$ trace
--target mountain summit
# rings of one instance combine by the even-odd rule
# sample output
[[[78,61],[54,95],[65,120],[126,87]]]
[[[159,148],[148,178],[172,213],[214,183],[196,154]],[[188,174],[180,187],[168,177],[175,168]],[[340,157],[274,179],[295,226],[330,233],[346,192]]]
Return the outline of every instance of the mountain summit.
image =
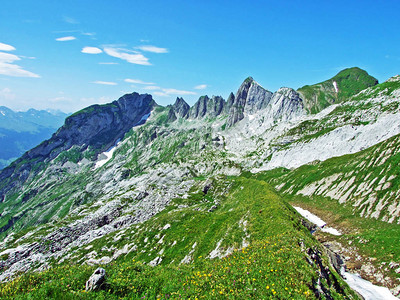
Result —
[[[378,84],[378,80],[370,75],[364,70],[357,67],[344,69],[332,78],[320,83],[312,85],[307,85],[302,87],[297,90],[301,95],[304,100],[306,110],[312,113],[316,113],[334,103],[339,103],[348,99],[362,90],[374,86]]]

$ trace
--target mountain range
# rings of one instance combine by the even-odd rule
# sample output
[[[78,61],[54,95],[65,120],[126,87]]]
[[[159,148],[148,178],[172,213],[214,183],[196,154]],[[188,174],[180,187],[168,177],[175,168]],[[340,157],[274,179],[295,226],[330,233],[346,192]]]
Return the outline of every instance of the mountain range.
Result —
[[[231,93],[226,100],[219,96],[203,96],[191,107],[181,97],[166,107],[158,105],[149,94],[128,93],[110,104],[90,106],[69,116],[52,137],[28,151],[0,172],[0,282],[0,298],[59,298],[206,298],[357,299],[360,295],[349,287],[343,271],[356,272],[376,284],[385,286],[397,297],[400,292],[400,209],[399,194],[400,75],[381,83],[360,68],[350,68],[340,72],[331,79],[296,90],[284,87],[275,92],[267,91],[251,77],[246,78],[235,94]],[[99,265],[107,271],[107,279],[99,291],[84,292],[85,282]],[[330,231],[312,223],[297,212],[301,207],[324,219]]]
[[[2,106],[0,108],[0,169],[5,167],[18,158],[26,151],[36,146],[43,141],[51,137],[51,136],[63,123],[68,114],[58,111],[50,111],[30,109],[25,112],[16,112],[6,107]]]

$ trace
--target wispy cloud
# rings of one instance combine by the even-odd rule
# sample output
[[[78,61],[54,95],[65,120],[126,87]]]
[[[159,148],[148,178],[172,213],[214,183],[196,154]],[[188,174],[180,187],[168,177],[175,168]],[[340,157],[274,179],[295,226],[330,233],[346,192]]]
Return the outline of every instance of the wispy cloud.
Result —
[[[57,41],[71,41],[76,39],[76,37],[72,36],[67,36],[58,38],[54,39]]]
[[[81,31],[81,34],[87,36],[95,36],[96,34],[97,33],[91,32],[85,32]]]
[[[118,63],[114,62],[100,62],[97,64],[104,65],[118,65]]]
[[[100,48],[94,47],[87,47],[89,46],[85,47],[81,50],[82,53],[91,54],[99,54],[103,52]]]
[[[95,82],[91,82],[95,84],[106,85],[110,85],[114,86],[118,84],[114,82],[100,81],[93,81]]]
[[[198,85],[194,87],[194,89],[201,90],[203,90],[207,88],[207,85],[205,84],[200,84],[202,85]]]
[[[64,15],[63,19],[66,23],[73,24],[80,24],[78,23],[80,22],[75,19],[71,17],[65,16]]]
[[[169,95],[196,95],[196,93],[191,91],[180,90],[174,89],[168,88],[170,89],[162,89],[163,92]]]
[[[168,53],[168,49],[164,48],[157,47],[152,45],[142,45],[135,48],[142,50],[143,51],[155,53]]]
[[[149,85],[153,85],[156,83],[150,82],[145,82],[141,80],[137,79],[125,79],[124,81],[128,83],[138,84]]]
[[[15,47],[12,46],[7,44],[1,43],[0,44],[0,51],[11,51],[16,50]]]
[[[4,89],[0,89],[0,99],[3,100],[9,101],[10,100],[14,100],[16,96],[15,95],[11,90],[12,89],[6,88],[2,88]]]
[[[148,61],[149,59],[142,54],[138,52],[132,52],[128,50],[124,49],[108,47],[104,47],[104,52],[110,56],[118,58],[126,61],[133,64],[146,65],[150,65],[152,64]]]
[[[152,95],[163,97],[169,97],[169,95],[163,92],[159,92],[157,91],[152,93],[154,94]]]
[[[15,55],[7,53],[1,52],[0,53],[0,74],[3,75],[17,77],[28,77],[37,78],[41,77],[39,75],[29,71],[23,69],[21,66],[14,64],[15,61],[17,61],[21,60],[21,58]]]
[[[149,90],[160,90],[161,88],[157,86],[146,86],[142,89]]]
[[[172,89],[171,88],[167,89],[162,88],[161,91],[154,91],[152,94],[156,96],[164,97],[168,97],[172,95],[180,95],[178,96],[187,95],[196,95],[196,93],[195,92],[182,90]]]

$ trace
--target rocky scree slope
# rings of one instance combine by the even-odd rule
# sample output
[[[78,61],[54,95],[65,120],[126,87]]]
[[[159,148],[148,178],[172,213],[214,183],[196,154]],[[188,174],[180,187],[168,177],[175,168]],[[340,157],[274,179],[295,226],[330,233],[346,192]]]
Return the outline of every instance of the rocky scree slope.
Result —
[[[237,176],[246,171],[257,172],[275,167],[303,165],[318,159],[322,160],[361,150],[398,133],[399,80],[395,77],[387,82],[365,90],[341,104],[334,105],[314,115],[309,115],[304,107],[304,101],[299,93],[289,88],[282,88],[274,93],[267,91],[250,78],[245,80],[235,95],[231,94],[226,102],[220,97],[203,97],[191,108],[179,97],[173,106],[158,107],[149,95],[129,94],[108,105],[90,107],[72,116],[86,124],[80,115],[86,116],[90,127],[86,127],[96,138],[91,139],[89,134],[70,129],[79,129],[78,122],[63,126],[57,133],[64,132],[64,137],[73,136],[74,143],[69,142],[57,144],[57,139],[48,141],[29,153],[44,153],[55,144],[53,151],[59,154],[46,157],[39,155],[26,156],[0,173],[2,197],[0,223],[3,239],[1,253],[3,270],[1,279],[6,280],[22,270],[47,268],[51,261],[67,262],[105,263],[120,256],[141,249],[135,244],[128,244],[124,238],[107,258],[98,251],[78,254],[81,249],[91,250],[91,244],[108,240],[112,243],[120,240],[119,234],[154,218],[162,212],[177,199],[193,199],[194,204],[203,201],[209,202],[209,212],[217,211],[220,205],[219,199],[205,200],[201,195],[208,191],[206,179],[215,176]],[[328,136],[336,141],[337,133],[354,128],[345,139],[339,139],[333,151],[313,151],[320,149]],[[103,159],[101,153],[115,145],[114,154],[104,165],[96,168],[96,162]],[[389,131],[379,133],[373,138],[357,140],[359,136],[367,136],[371,129],[387,128],[389,124],[393,125]],[[119,114],[133,104],[137,104],[130,117]],[[163,251],[158,257],[150,255],[154,265],[166,259],[162,258]],[[293,156],[287,154],[297,146],[304,150]],[[119,122],[123,118],[129,118],[130,126],[123,127]],[[221,250],[224,254],[229,247],[241,248],[244,244],[228,245]],[[354,139],[365,143],[355,143],[353,148],[344,148]],[[93,120],[104,121],[109,126],[103,127]],[[217,250],[219,241],[213,241],[210,245]],[[195,192],[200,192],[200,198],[191,198]],[[184,209],[186,204],[178,204],[178,209]],[[118,131],[110,130],[114,126],[120,126]],[[202,188],[198,182],[205,182]],[[284,161],[279,157],[286,155]]]

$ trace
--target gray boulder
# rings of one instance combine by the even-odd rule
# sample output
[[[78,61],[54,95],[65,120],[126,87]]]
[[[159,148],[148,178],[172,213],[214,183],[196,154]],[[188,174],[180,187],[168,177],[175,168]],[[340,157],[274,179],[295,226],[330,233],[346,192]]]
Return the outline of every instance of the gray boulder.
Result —
[[[103,268],[97,268],[86,283],[86,291],[94,291],[100,289],[105,280],[106,272]]]

